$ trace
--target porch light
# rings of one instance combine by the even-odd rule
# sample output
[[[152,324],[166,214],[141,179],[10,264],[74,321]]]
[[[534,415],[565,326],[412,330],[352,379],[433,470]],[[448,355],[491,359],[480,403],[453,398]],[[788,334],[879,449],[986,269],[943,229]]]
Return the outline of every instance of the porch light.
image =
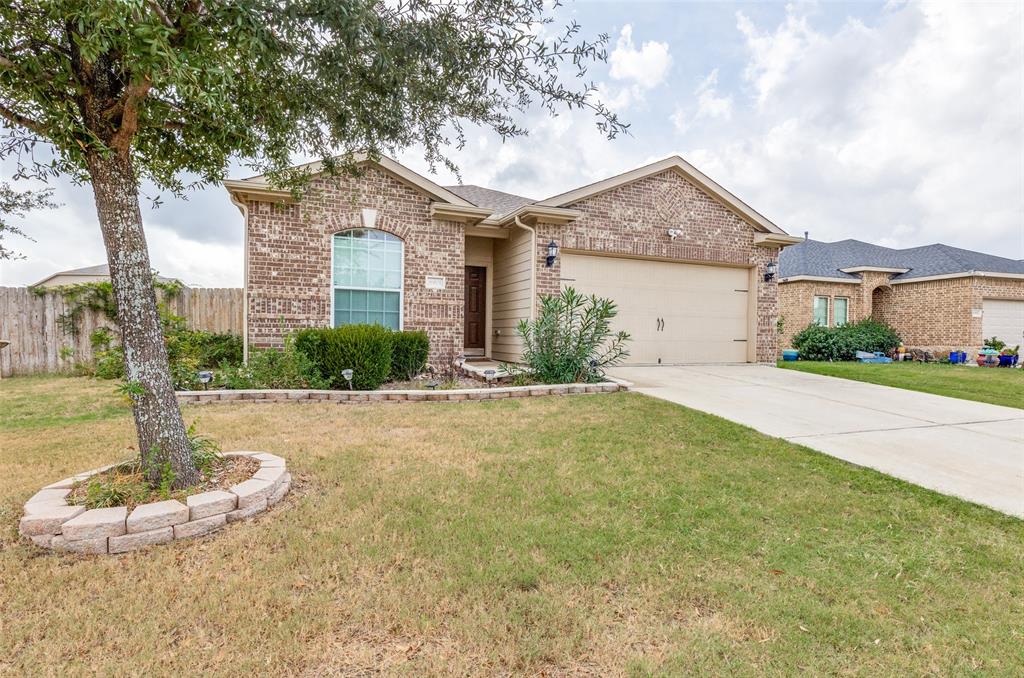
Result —
[[[553,266],[558,254],[559,247],[557,243],[552,239],[547,246],[547,250],[546,265],[549,268]]]
[[[777,267],[776,262],[772,261],[767,264],[766,268],[766,272],[764,274],[764,281],[768,282],[774,279],[777,271]]]
[[[348,382],[349,390],[352,390],[352,386],[353,370],[351,369],[344,369],[341,374],[344,379]]]

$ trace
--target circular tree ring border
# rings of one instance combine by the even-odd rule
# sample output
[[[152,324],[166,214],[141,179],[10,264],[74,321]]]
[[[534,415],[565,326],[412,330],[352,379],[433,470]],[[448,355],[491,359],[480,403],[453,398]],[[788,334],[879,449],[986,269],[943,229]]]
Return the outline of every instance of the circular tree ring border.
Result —
[[[260,461],[260,468],[248,479],[225,490],[214,490],[186,497],[185,503],[169,500],[138,505],[129,513],[125,506],[86,510],[84,506],[68,505],[67,500],[74,485],[118,465],[114,464],[76,475],[44,487],[26,502],[18,531],[40,547],[84,554],[117,554],[176,540],[205,535],[222,528],[229,523],[246,519],[263,512],[283,499],[291,488],[291,476],[282,457],[265,452],[237,451],[222,454],[227,457],[248,456]]]

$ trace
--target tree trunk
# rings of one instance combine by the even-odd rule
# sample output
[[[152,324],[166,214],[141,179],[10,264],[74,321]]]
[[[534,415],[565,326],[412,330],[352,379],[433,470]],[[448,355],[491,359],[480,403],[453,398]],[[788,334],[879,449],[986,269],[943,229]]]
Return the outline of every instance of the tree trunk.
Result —
[[[109,153],[106,157],[92,153],[87,159],[98,216],[106,250],[125,359],[127,385],[132,399],[141,460],[149,482],[158,485],[168,465],[173,475],[172,487],[180,488],[195,484],[199,480],[186,430],[174,392],[153,283],[153,278],[138,200],[138,187],[133,165],[128,154]]]

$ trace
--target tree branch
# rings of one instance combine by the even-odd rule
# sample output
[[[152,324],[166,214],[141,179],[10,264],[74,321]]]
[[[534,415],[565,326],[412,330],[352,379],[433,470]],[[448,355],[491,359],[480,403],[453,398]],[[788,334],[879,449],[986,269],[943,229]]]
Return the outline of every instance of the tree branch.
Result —
[[[148,0],[147,4],[158,16],[163,24],[172,31],[177,30],[177,28],[174,23],[156,0]]]
[[[23,127],[36,133],[44,137],[49,137],[46,133],[46,128],[40,123],[26,116],[24,116],[0,104],[0,115],[16,125]]]
[[[138,129],[138,113],[139,105],[146,96],[152,85],[152,78],[147,74],[141,82],[131,84],[127,87],[124,102],[123,110],[119,127],[112,137],[110,143],[111,147],[119,151],[126,152],[130,146],[133,138]]]

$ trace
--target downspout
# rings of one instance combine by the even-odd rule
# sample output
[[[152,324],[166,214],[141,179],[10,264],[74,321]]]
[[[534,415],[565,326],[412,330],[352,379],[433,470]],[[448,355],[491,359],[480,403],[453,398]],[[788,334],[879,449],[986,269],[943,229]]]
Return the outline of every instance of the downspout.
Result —
[[[230,200],[239,210],[243,216],[244,221],[243,232],[243,326],[242,330],[243,346],[243,360],[244,364],[248,364],[248,277],[249,263],[248,246],[249,212],[246,204],[238,199],[234,193],[229,192]]]
[[[529,232],[531,237],[531,260],[532,264],[531,269],[530,321],[534,321],[536,313],[537,293],[537,237],[535,229],[523,223],[517,214],[514,218],[515,225]]]

